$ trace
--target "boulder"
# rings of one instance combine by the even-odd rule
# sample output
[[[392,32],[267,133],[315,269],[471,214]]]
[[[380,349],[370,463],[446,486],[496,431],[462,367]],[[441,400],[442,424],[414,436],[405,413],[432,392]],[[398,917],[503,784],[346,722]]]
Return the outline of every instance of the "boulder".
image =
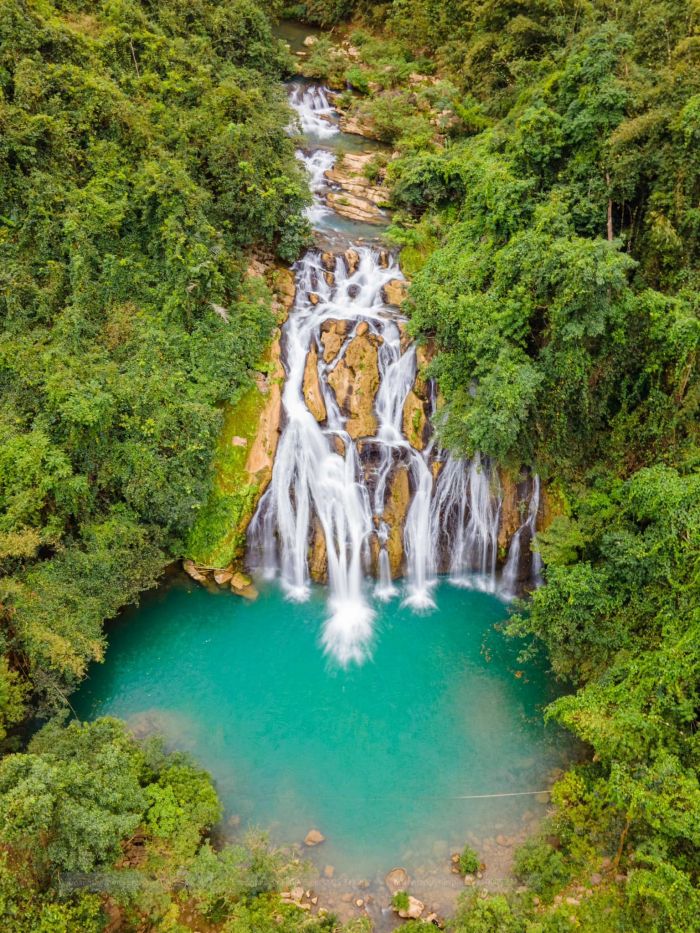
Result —
[[[251,601],[256,600],[259,594],[257,590],[253,584],[251,578],[241,572],[237,572],[232,574],[230,582],[230,586],[233,593]]]
[[[206,574],[199,569],[192,560],[186,559],[188,560],[183,561],[183,570],[196,582],[203,584],[207,583],[208,578]]]
[[[332,273],[335,271],[336,260],[335,255],[329,251],[325,251],[321,253],[321,263],[324,269],[325,270]]]
[[[419,900],[410,894],[408,897],[408,908],[397,911],[399,917],[406,919],[418,920],[421,916],[426,906]]]
[[[408,285],[405,280],[397,279],[392,279],[383,287],[383,296],[386,304],[399,307],[405,300],[408,293]]]
[[[219,570],[214,573],[214,579],[218,586],[223,586],[229,584],[233,576],[232,571],[228,570]]]
[[[392,895],[407,889],[410,883],[410,879],[408,874],[404,868],[398,867],[393,869],[384,877],[385,884],[389,891]]]
[[[323,347],[323,356],[324,362],[329,363],[337,356],[342,347],[349,329],[349,322],[345,320],[326,320],[321,327],[321,340]]]
[[[354,248],[350,248],[345,252],[344,257],[348,274],[352,275],[357,271],[360,261],[360,255]]]
[[[303,384],[303,392],[307,407],[316,420],[321,423],[328,418],[318,373],[318,355],[316,344],[313,343],[307,356]]]
[[[328,381],[334,391],[339,407],[347,419],[346,429],[353,439],[376,435],[377,422],[374,410],[374,400],[380,384],[378,361],[378,348],[381,344],[381,338],[366,332],[363,336],[355,336],[348,345],[345,353],[328,377]]]
[[[281,267],[276,270],[275,279],[275,291],[285,311],[288,313],[291,309],[294,303],[296,292],[296,287],[294,275],[291,270],[285,267]]]
[[[363,321],[358,324],[355,334],[359,337],[366,335],[369,331],[369,325],[367,321]]]
[[[320,303],[320,298],[317,293],[311,292],[308,297],[311,304],[316,306]]]
[[[304,840],[305,846],[312,847],[320,844],[325,841],[325,837],[319,830],[315,829],[311,829],[307,834]]]
[[[307,48],[313,47],[318,41],[318,37],[314,35],[308,35],[303,41],[303,45]]]

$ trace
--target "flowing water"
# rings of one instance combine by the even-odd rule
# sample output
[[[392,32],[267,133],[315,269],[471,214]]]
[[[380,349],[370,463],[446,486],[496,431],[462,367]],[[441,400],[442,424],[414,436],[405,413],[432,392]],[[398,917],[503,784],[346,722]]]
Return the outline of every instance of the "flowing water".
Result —
[[[496,568],[502,495],[496,474],[481,457],[465,462],[444,454],[429,436],[418,450],[404,434],[404,402],[416,383],[417,356],[398,310],[385,304],[383,287],[402,276],[396,260],[376,242],[379,228],[343,221],[325,204],[329,170],[345,144],[325,90],[297,83],[290,96],[305,132],[298,154],[308,170],[315,201],[307,213],[314,227],[341,240],[342,254],[312,249],[296,264],[297,300],[283,331],[283,425],[272,478],[249,530],[249,555],[260,582],[260,598],[253,603],[179,582],[163,588],[112,626],[107,664],[95,667],[74,700],[79,716],[120,715],[140,733],[159,732],[175,747],[189,749],[213,775],[227,811],[226,832],[234,834],[251,824],[269,828],[277,842],[300,842],[311,827],[320,828],[328,840],[310,853],[320,867],[333,865],[333,879],[323,876],[324,905],[339,909],[368,889],[387,910],[382,874],[400,863],[417,879],[413,889],[440,910],[452,902],[462,883],[450,873],[449,853],[470,842],[496,874],[504,853],[540,818],[547,800],[532,793],[547,787],[552,769],[564,763],[565,746],[557,729],[543,724],[541,709],[553,693],[541,669],[518,662],[517,649],[496,627],[507,615],[497,591],[513,592],[538,521],[540,487],[537,480],[501,579]],[[375,355],[378,378],[369,433],[354,429],[333,388],[360,342]],[[402,580],[392,564],[394,489],[401,470],[411,493],[401,530]],[[311,543],[322,544],[328,587],[312,583]],[[312,378],[326,417],[319,420],[311,413],[303,387]],[[428,385],[425,406],[434,412],[436,389]],[[325,353],[329,333],[336,342],[333,353]]]
[[[329,614],[322,640],[327,651],[342,663],[363,662],[372,639],[375,601],[391,599],[400,592],[393,578],[389,552],[392,487],[397,469],[407,470],[411,501],[402,526],[405,580],[401,594],[404,604],[418,611],[436,608],[432,595],[440,572],[447,572],[455,585],[496,592],[501,499],[495,474],[478,455],[470,462],[444,456],[432,440],[423,451],[411,446],[404,433],[404,406],[417,378],[416,348],[405,337],[405,319],[384,301],[384,286],[403,278],[397,262],[384,248],[347,240],[345,256],[312,249],[295,265],[297,298],[284,330],[283,361],[287,377],[283,396],[284,428],[277,452],[273,478],[249,530],[249,556],[252,569],[269,580],[279,579],[289,599],[302,602],[309,598],[311,581],[310,550],[316,535],[322,534],[329,587]],[[306,145],[296,153],[307,169],[314,202],[306,213],[317,230],[339,230],[337,215],[324,200],[330,186],[327,176],[337,157],[336,143],[342,138],[328,93],[323,87],[301,82],[290,86],[290,100]],[[363,434],[352,433],[337,398],[334,375],[362,333],[377,347],[379,386],[374,400],[367,403],[377,420]],[[506,566],[505,593],[513,592],[525,537],[531,541],[539,507],[539,482],[527,528],[516,535],[513,558]],[[304,391],[310,352],[324,412],[320,420],[310,411]],[[335,354],[324,354],[328,326],[343,335]],[[367,585],[366,577],[373,572],[378,581],[373,593]]]

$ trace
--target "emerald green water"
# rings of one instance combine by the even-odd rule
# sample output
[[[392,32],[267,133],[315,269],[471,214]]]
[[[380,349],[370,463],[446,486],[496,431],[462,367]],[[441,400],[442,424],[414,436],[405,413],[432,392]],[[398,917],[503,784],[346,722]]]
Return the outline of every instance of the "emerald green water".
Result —
[[[254,603],[180,583],[156,594],[111,627],[106,664],[93,666],[74,703],[83,719],[111,714],[126,718],[139,733],[157,730],[173,745],[191,751],[214,776],[231,825],[266,827],[279,842],[300,842],[312,826],[321,829],[328,841],[312,853],[322,866],[328,863],[351,878],[369,877],[399,864],[414,868],[482,836],[522,829],[522,818],[531,819],[538,805],[531,796],[466,801],[458,796],[539,790],[564,754],[561,733],[543,725],[539,707],[553,695],[542,672],[517,664],[517,648],[493,627],[507,615],[504,604],[490,595],[441,586],[437,593],[438,611],[419,616],[395,603],[379,607],[373,657],[361,667],[335,668],[323,654],[318,641],[325,616],[325,591],[320,588],[309,604],[291,605],[272,587]]]

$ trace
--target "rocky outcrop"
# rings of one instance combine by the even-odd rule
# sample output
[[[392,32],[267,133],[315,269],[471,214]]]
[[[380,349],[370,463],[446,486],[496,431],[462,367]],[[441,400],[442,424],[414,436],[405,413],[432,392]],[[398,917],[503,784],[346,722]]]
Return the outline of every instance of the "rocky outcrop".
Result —
[[[383,518],[391,530],[386,544],[393,579],[402,576],[404,561],[404,555],[403,534],[410,501],[410,486],[407,466],[400,465],[396,470],[391,480],[384,511]]]
[[[378,349],[382,341],[376,335],[366,332],[353,338],[348,345],[343,356],[328,376],[328,381],[334,392],[340,409],[347,419],[346,429],[353,439],[376,435],[377,424],[374,408],[374,400],[379,387]]]
[[[375,158],[374,153],[346,153],[333,167],[325,173],[328,180],[337,190],[330,191],[327,198],[328,205],[338,213],[350,219],[370,223],[382,223],[386,221],[386,215],[381,211],[381,206],[387,203],[389,198],[388,188],[369,179],[369,166]]]
[[[246,472],[259,488],[259,496],[263,493],[270,481],[280,433],[282,406],[282,385],[284,374],[280,354],[280,341],[278,336],[273,342],[269,355],[273,370],[271,376],[267,379],[265,389],[267,399],[258,422],[258,429],[250,449],[245,468]]]
[[[427,413],[427,407],[425,401],[419,397],[415,391],[411,389],[406,399],[403,412],[403,431],[410,444],[416,449],[421,451],[425,449],[429,435],[429,423]]]
[[[406,300],[408,292],[408,284],[405,280],[397,279],[393,279],[384,286],[383,293],[384,301],[389,305],[399,307]]]
[[[328,579],[328,557],[326,541],[320,521],[316,518],[315,522],[313,536],[309,552],[309,572],[311,579],[318,583],[326,583]]]
[[[315,343],[313,343],[307,357],[303,385],[303,392],[307,407],[316,420],[320,423],[324,422],[328,416],[321,388],[318,371],[318,351]]]
[[[321,331],[321,342],[323,346],[323,358],[324,362],[329,363],[337,357],[344,343],[350,328],[350,323],[345,320],[327,320],[322,324]]]

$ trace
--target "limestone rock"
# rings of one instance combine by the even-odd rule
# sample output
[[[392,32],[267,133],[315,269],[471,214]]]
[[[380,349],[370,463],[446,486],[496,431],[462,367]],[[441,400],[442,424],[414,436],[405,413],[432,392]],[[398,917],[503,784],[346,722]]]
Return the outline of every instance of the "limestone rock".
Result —
[[[323,354],[323,358],[326,363],[331,362],[339,353],[349,329],[349,322],[344,320],[327,320],[322,324],[321,331],[321,340],[324,349]]]
[[[196,582],[204,585],[207,581],[207,575],[198,568],[193,561],[188,559],[188,560],[183,561],[183,570]]]
[[[303,385],[303,393],[309,410],[318,422],[324,422],[328,416],[322,393],[318,372],[318,352],[314,342],[311,347],[307,356]]]
[[[259,595],[257,590],[253,584],[251,578],[241,572],[237,572],[231,575],[230,586],[233,593],[253,602]]]
[[[325,841],[325,837],[319,830],[315,829],[311,829],[307,834],[304,840],[306,846],[312,847],[320,844]]]
[[[351,220],[373,224],[382,224],[386,219],[378,207],[365,197],[352,194],[348,191],[330,191],[327,196],[327,204],[338,214]]]
[[[257,433],[250,448],[245,468],[252,481],[258,485],[258,494],[262,495],[270,481],[280,433],[282,406],[281,399],[282,395],[281,384],[284,374],[280,356],[280,342],[278,337],[271,346],[270,357],[273,368],[267,401],[259,419]]]
[[[320,521],[316,520],[314,530],[309,556],[309,573],[312,579],[318,583],[326,583],[328,578],[328,558],[326,541]]]
[[[332,252],[328,251],[324,251],[321,255],[321,263],[324,269],[329,272],[333,273],[335,269],[336,261],[335,256]]]
[[[314,46],[318,41],[318,37],[314,35],[309,35],[304,39],[303,44],[306,48],[310,48]]]
[[[354,248],[350,248],[345,252],[344,257],[347,270],[350,275],[354,274],[358,269],[360,261],[360,255]]]
[[[411,919],[418,920],[421,916],[426,906],[419,900],[410,894],[408,897],[408,907],[409,908],[397,911],[398,915],[403,919]]]
[[[404,556],[403,535],[406,518],[410,502],[410,488],[408,470],[405,466],[401,465],[396,470],[390,482],[389,490],[383,516],[384,521],[389,525],[390,531],[386,546],[393,579],[399,577],[402,571]]]
[[[499,549],[505,550],[523,521],[519,505],[520,499],[518,492],[518,484],[511,471],[500,470],[499,480],[502,490],[502,501],[498,539]]]
[[[281,267],[276,270],[275,279],[275,291],[285,311],[289,312],[294,303],[296,292],[296,286],[294,276],[291,270],[285,267]]]
[[[384,287],[383,292],[384,300],[387,304],[399,307],[406,299],[408,291],[408,286],[406,281],[399,279],[391,279]]]
[[[362,336],[355,336],[347,347],[344,355],[327,378],[335,394],[340,409],[347,418],[346,429],[353,439],[376,435],[377,423],[374,411],[374,402],[380,381],[378,363],[378,347],[381,343],[381,339],[371,334],[367,333]]]
[[[392,895],[407,889],[410,883],[410,879],[405,869],[400,867],[392,869],[385,877],[385,884],[389,891]]]
[[[412,389],[408,394],[404,405],[403,416],[403,431],[410,444],[417,450],[422,451],[426,446],[428,431],[428,420],[424,403]]]
[[[341,119],[340,124],[341,130],[352,135],[357,135],[372,139],[378,138],[378,134],[376,128],[367,120],[363,120],[362,116],[357,115],[353,116],[345,116]]]
[[[320,298],[318,294],[313,292],[311,292],[308,297],[312,305],[316,306],[319,304]]]
[[[335,869],[333,865],[326,865],[323,870],[323,873],[326,878],[332,879],[335,873]]]
[[[214,573],[214,579],[218,586],[223,586],[229,584],[233,576],[232,572],[228,570],[219,570]]]

